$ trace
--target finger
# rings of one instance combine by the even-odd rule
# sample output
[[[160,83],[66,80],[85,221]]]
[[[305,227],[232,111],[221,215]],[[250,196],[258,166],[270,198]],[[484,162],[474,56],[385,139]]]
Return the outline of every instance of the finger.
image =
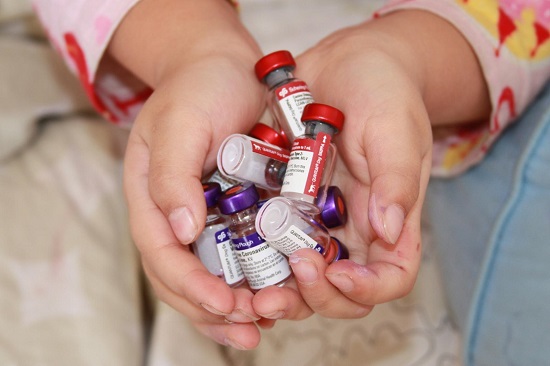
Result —
[[[239,350],[250,350],[256,348],[260,342],[261,336],[258,328],[254,323],[240,324],[239,323],[219,325],[205,324],[199,323],[194,326],[203,334],[220,344],[232,347]]]
[[[254,295],[249,289],[245,288],[238,288],[233,290],[235,298],[235,307],[232,313],[226,316],[226,320],[237,323],[245,323],[257,321],[261,319],[261,317],[255,313],[252,302]]]
[[[416,218],[405,223],[402,234],[396,245],[389,244],[380,238],[369,245],[368,264],[359,264],[350,260],[342,260],[332,263],[327,269],[325,276],[343,295],[360,304],[367,305],[379,304],[406,296],[412,289],[416,280],[421,258],[421,245],[419,228],[413,222]],[[413,209],[412,214],[416,216],[418,210]]]
[[[155,203],[150,199],[148,188],[147,163],[148,151],[147,146],[135,136],[129,140],[126,154],[124,174],[124,181],[125,193],[128,205],[132,236],[142,256],[142,260],[149,272],[174,293],[189,300],[193,303],[210,309],[213,313],[226,315],[232,312],[235,304],[233,294],[228,286],[220,279],[209,273],[196,256],[191,253],[188,248],[179,243],[163,213]]]
[[[374,306],[359,304],[343,295],[341,291],[332,284],[324,275],[327,265],[323,256],[315,250],[302,249],[293,253],[289,258],[290,263],[300,291],[304,299],[314,312],[328,318],[360,318],[369,314]]]
[[[253,299],[253,307],[257,314],[264,318],[273,320],[282,319],[286,319],[299,320],[307,318],[313,314],[312,310],[303,299],[292,280],[281,287],[275,286],[270,286],[263,289],[256,293]]]
[[[384,112],[384,125],[376,117],[366,122],[364,147],[366,145],[366,156],[371,183],[371,188],[369,202],[369,221],[376,233],[387,242],[395,245],[400,235],[407,215],[419,198],[420,193],[426,188],[421,186],[422,174],[427,172],[423,166],[425,161],[430,159],[430,145],[429,136],[431,136],[428,117],[423,108],[413,111],[407,109]]]
[[[165,285],[144,265],[145,272],[157,298],[161,301],[169,305],[174,309],[194,322],[217,324],[227,324],[223,314],[215,314],[211,311],[207,310],[206,308],[196,304],[176,294]]]
[[[149,142],[150,158],[148,183],[150,196],[167,218],[176,236],[181,243],[188,244],[194,240],[205,225],[206,209],[201,179],[210,144],[211,131],[209,125],[209,116],[186,104],[181,104],[164,106],[163,110],[153,111],[155,122],[158,126],[146,137]],[[140,113],[139,118],[151,118],[151,110]],[[154,96],[160,98],[163,94]]]

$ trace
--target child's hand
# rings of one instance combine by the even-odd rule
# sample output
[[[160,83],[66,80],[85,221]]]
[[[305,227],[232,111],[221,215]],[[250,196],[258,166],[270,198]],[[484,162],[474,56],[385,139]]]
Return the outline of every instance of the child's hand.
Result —
[[[204,174],[215,169],[217,149],[223,139],[232,133],[246,131],[259,119],[265,104],[265,88],[254,78],[253,65],[261,56],[259,48],[241,25],[234,10],[226,2],[219,0],[143,0],[132,10],[119,28],[111,46],[111,53],[129,69],[154,88],[154,92],[144,106],[133,126],[128,143],[125,161],[124,185],[129,211],[132,234],[141,256],[144,269],[158,297],[189,318],[200,331],[221,344],[230,344],[243,349],[254,348],[258,343],[261,335],[253,321],[259,319],[252,309],[252,293],[247,289],[232,290],[220,279],[210,274],[186,244],[193,242],[203,229],[206,216],[206,208],[201,179]]]
[[[333,235],[339,239],[349,248],[351,260],[339,261],[327,266],[319,253],[305,248],[296,252],[289,257],[300,293],[291,286],[266,288],[255,295],[253,304],[257,314],[294,320],[308,316],[312,310],[326,317],[355,318],[366,316],[375,305],[405,296],[414,286],[421,258],[421,212],[430,173],[432,145],[431,124],[477,120],[489,111],[485,86],[474,55],[463,38],[451,25],[434,15],[418,11],[407,11],[393,14],[356,27],[344,29],[330,36],[297,58],[296,75],[307,82],[317,102],[329,104],[342,110],[346,117],[344,128],[335,138],[340,155],[331,184],[340,187],[346,199],[349,213],[347,226],[333,231]],[[471,94],[459,93],[467,88]]]

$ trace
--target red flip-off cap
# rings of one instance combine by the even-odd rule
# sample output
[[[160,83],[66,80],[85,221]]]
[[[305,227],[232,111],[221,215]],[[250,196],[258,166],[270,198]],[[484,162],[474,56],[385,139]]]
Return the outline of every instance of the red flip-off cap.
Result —
[[[258,60],[255,66],[255,71],[257,78],[261,81],[271,72],[279,68],[284,67],[296,67],[296,63],[291,53],[285,50],[276,51],[265,56]]]
[[[310,103],[305,106],[303,112],[301,119],[302,123],[303,122],[314,120],[321,121],[329,124],[334,127],[339,131],[343,128],[345,118],[343,112],[336,108],[325,104],[317,103]]]
[[[256,123],[249,133],[249,136],[253,137],[257,139],[277,146],[286,149],[288,145],[283,137],[278,131],[267,125],[263,123],[259,122],[260,123]]]

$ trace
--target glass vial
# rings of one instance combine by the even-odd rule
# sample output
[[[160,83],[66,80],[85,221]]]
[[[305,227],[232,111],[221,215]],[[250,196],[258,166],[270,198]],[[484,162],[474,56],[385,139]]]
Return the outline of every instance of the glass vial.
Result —
[[[315,215],[319,213],[325,204],[327,191],[332,175],[336,154],[336,147],[332,142],[332,137],[342,129],[344,122],[344,114],[339,110],[326,104],[311,103],[304,108],[302,119],[306,127],[305,133],[294,141],[280,194],[291,199],[299,201],[305,205],[302,209]]]
[[[223,217],[217,207],[218,200],[222,192],[221,187],[218,183],[208,183],[203,185],[207,209],[207,215],[205,228],[196,240],[192,245],[193,252],[202,262],[209,272],[223,279],[230,287],[235,287],[243,283],[245,280],[244,274],[241,268],[236,254],[232,246],[228,226],[229,224],[227,218]]]
[[[300,136],[305,132],[305,127],[300,119],[304,108],[307,104],[314,102],[312,95],[306,83],[303,81],[294,77],[293,71],[297,65],[291,53],[285,50],[281,50],[269,54],[258,60],[255,66],[255,72],[258,79],[262,82],[267,85],[271,95],[268,101],[268,106],[273,118],[283,132],[290,146],[296,137]]]
[[[289,157],[290,151],[279,147],[242,134],[234,134],[227,137],[222,143],[218,152],[217,159],[218,169],[224,176],[244,182],[248,181],[252,182],[259,187],[269,190],[280,190],[284,177]]]
[[[254,292],[271,285],[282,286],[291,275],[291,269],[286,258],[282,254],[272,247],[256,232],[255,225],[256,216],[258,211],[257,204],[259,196],[255,186],[250,182],[246,182],[230,189],[221,196],[218,202],[218,206],[221,212],[229,217],[230,223],[229,227],[233,246],[250,287]]]
[[[255,224],[258,234],[273,247],[287,256],[291,255],[294,251],[304,248],[311,248],[325,255],[330,244],[331,240],[328,230],[309,215],[300,210],[296,202],[284,197],[274,197],[261,206],[257,216]]]

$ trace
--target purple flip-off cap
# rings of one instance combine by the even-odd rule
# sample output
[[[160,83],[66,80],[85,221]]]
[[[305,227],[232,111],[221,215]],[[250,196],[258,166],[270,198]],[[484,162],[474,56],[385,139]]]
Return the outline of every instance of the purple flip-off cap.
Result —
[[[342,244],[339,240],[334,237],[331,237],[331,241],[332,240],[337,244],[338,250],[333,260],[334,261],[342,260],[345,259],[349,259],[349,252],[346,246]]]
[[[203,183],[204,195],[206,202],[207,207],[213,207],[217,204],[218,200],[222,193],[221,187],[219,183],[213,182],[206,182],[208,183]]]
[[[259,199],[259,194],[254,184],[250,182],[244,182],[228,189],[221,195],[218,201],[218,207],[221,213],[227,215],[241,211],[255,205]]]
[[[323,224],[328,228],[332,228],[344,225],[347,220],[347,211],[343,195],[340,189],[336,186],[330,186],[327,191],[327,195],[325,203],[322,210],[320,214]]]

